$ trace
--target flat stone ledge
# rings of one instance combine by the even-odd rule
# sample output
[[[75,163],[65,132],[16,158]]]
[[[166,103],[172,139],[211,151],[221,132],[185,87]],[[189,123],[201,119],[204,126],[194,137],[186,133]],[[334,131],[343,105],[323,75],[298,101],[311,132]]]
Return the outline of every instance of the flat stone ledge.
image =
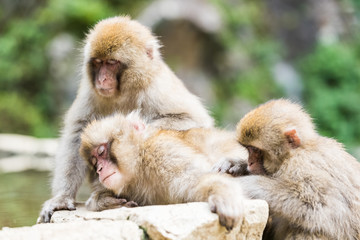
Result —
[[[138,227],[138,225],[133,222],[124,220],[110,221],[112,220],[102,220],[100,221],[94,220],[83,221],[63,223],[43,224],[35,225],[31,227],[11,228],[3,228],[0,232],[0,240],[25,240],[32,239],[36,240],[38,239],[67,240],[91,239],[101,240],[99,239],[117,240],[121,239],[126,240],[146,239],[144,231]]]
[[[107,210],[100,212],[95,212],[87,211],[83,204],[78,204],[76,211],[59,211],[54,213],[51,220],[52,224],[41,224],[30,227],[14,228],[4,228],[0,233],[0,239],[29,239],[29,235],[33,239],[130,239],[134,240],[139,239],[152,239],[156,240],[161,239],[178,240],[187,239],[206,239],[210,240],[221,239],[229,240],[242,239],[250,240],[261,239],[268,217],[268,206],[266,202],[261,200],[246,200],[244,203],[245,207],[244,220],[235,227],[231,232],[227,232],[225,228],[220,226],[217,215],[211,212],[207,203],[199,202],[182,204],[149,206],[132,208],[122,208]]]

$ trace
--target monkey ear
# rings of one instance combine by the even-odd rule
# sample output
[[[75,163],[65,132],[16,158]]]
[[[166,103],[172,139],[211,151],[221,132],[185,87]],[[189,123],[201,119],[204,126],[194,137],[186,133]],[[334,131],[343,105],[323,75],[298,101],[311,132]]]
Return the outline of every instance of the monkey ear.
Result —
[[[138,110],[134,110],[136,111],[131,112],[127,117],[128,120],[135,130],[141,132],[146,129],[146,125],[144,121],[140,116],[140,111]]]
[[[135,130],[136,130],[140,132],[144,131],[145,129],[145,124],[142,122],[133,122],[131,123]]]
[[[148,57],[152,60],[154,56],[153,55],[154,50],[153,49],[152,47],[147,47],[146,49],[146,53]]]
[[[288,143],[294,148],[296,148],[300,146],[301,142],[301,141],[297,134],[296,129],[292,128],[294,129],[287,130],[284,134],[287,139]]]
[[[153,40],[148,41],[146,45],[146,53],[148,57],[152,60],[153,59],[159,55],[160,55],[159,51],[160,45],[157,39],[153,39]]]

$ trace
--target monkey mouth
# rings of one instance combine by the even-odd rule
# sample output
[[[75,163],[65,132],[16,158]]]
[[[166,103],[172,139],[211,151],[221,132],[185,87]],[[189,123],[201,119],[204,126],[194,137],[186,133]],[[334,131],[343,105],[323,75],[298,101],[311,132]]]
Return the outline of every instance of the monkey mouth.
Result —
[[[100,179],[100,182],[104,183],[106,180],[116,173],[117,172],[114,172],[108,175],[102,179]]]
[[[112,96],[114,94],[115,90],[114,88],[103,88],[99,89],[100,94],[103,96]]]

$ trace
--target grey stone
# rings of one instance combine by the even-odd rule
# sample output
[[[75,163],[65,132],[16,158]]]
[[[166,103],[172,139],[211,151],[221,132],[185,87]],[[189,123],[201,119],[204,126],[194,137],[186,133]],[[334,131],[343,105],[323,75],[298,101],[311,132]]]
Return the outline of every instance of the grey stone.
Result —
[[[45,224],[35,225],[30,227],[10,228],[3,228],[0,232],[0,240],[26,240],[33,239],[72,240],[86,239],[89,240],[99,240],[104,239],[113,240],[117,240],[121,239],[126,240],[139,240],[145,238],[144,231],[131,221],[121,220],[116,221],[106,220],[96,221],[98,220],[93,220],[89,221],[83,221],[63,223]]]
[[[192,203],[169,205],[150,206],[133,208],[123,208],[101,211],[103,212],[92,212],[85,210],[83,206],[78,207],[77,211],[63,211],[55,212],[51,221],[57,223],[93,220],[128,220],[134,222],[143,228],[151,239],[224,239],[228,240],[237,239],[261,239],[268,217],[268,206],[266,202],[261,200],[246,200],[244,204],[245,206],[244,220],[230,232],[227,232],[225,228],[220,226],[217,215],[210,212],[209,207],[207,203]]]

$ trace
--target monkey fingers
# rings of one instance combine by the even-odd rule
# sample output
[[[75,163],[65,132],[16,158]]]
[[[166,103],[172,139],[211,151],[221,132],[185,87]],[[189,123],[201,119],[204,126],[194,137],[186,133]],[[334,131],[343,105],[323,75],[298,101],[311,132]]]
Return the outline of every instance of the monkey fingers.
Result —
[[[136,207],[139,205],[135,202],[133,201],[129,201],[124,204],[125,207],[130,207],[128,208],[132,207]]]
[[[214,213],[218,213],[220,225],[224,226],[227,230],[227,231],[231,231],[233,228],[239,221],[241,217],[241,210],[240,205],[236,202],[231,203],[223,198],[215,195],[211,195],[213,196],[210,196],[208,201],[210,206],[210,210]]]
[[[50,199],[44,203],[42,210],[38,219],[37,220],[37,224],[42,223],[49,223],[54,212],[60,210],[75,210],[75,199],[64,196],[58,196],[51,199]]]
[[[103,210],[116,208],[123,207],[136,207],[137,205],[137,203],[133,201],[127,201],[127,200],[123,198],[119,198],[114,196],[102,196],[100,199],[99,197],[96,203],[97,204],[96,211],[101,211]]]
[[[247,170],[246,172],[247,164],[243,162],[242,162],[238,159],[228,158],[224,158],[218,162],[213,166],[212,171],[217,172],[223,173],[227,173],[235,177],[237,177],[236,176],[247,175]]]

